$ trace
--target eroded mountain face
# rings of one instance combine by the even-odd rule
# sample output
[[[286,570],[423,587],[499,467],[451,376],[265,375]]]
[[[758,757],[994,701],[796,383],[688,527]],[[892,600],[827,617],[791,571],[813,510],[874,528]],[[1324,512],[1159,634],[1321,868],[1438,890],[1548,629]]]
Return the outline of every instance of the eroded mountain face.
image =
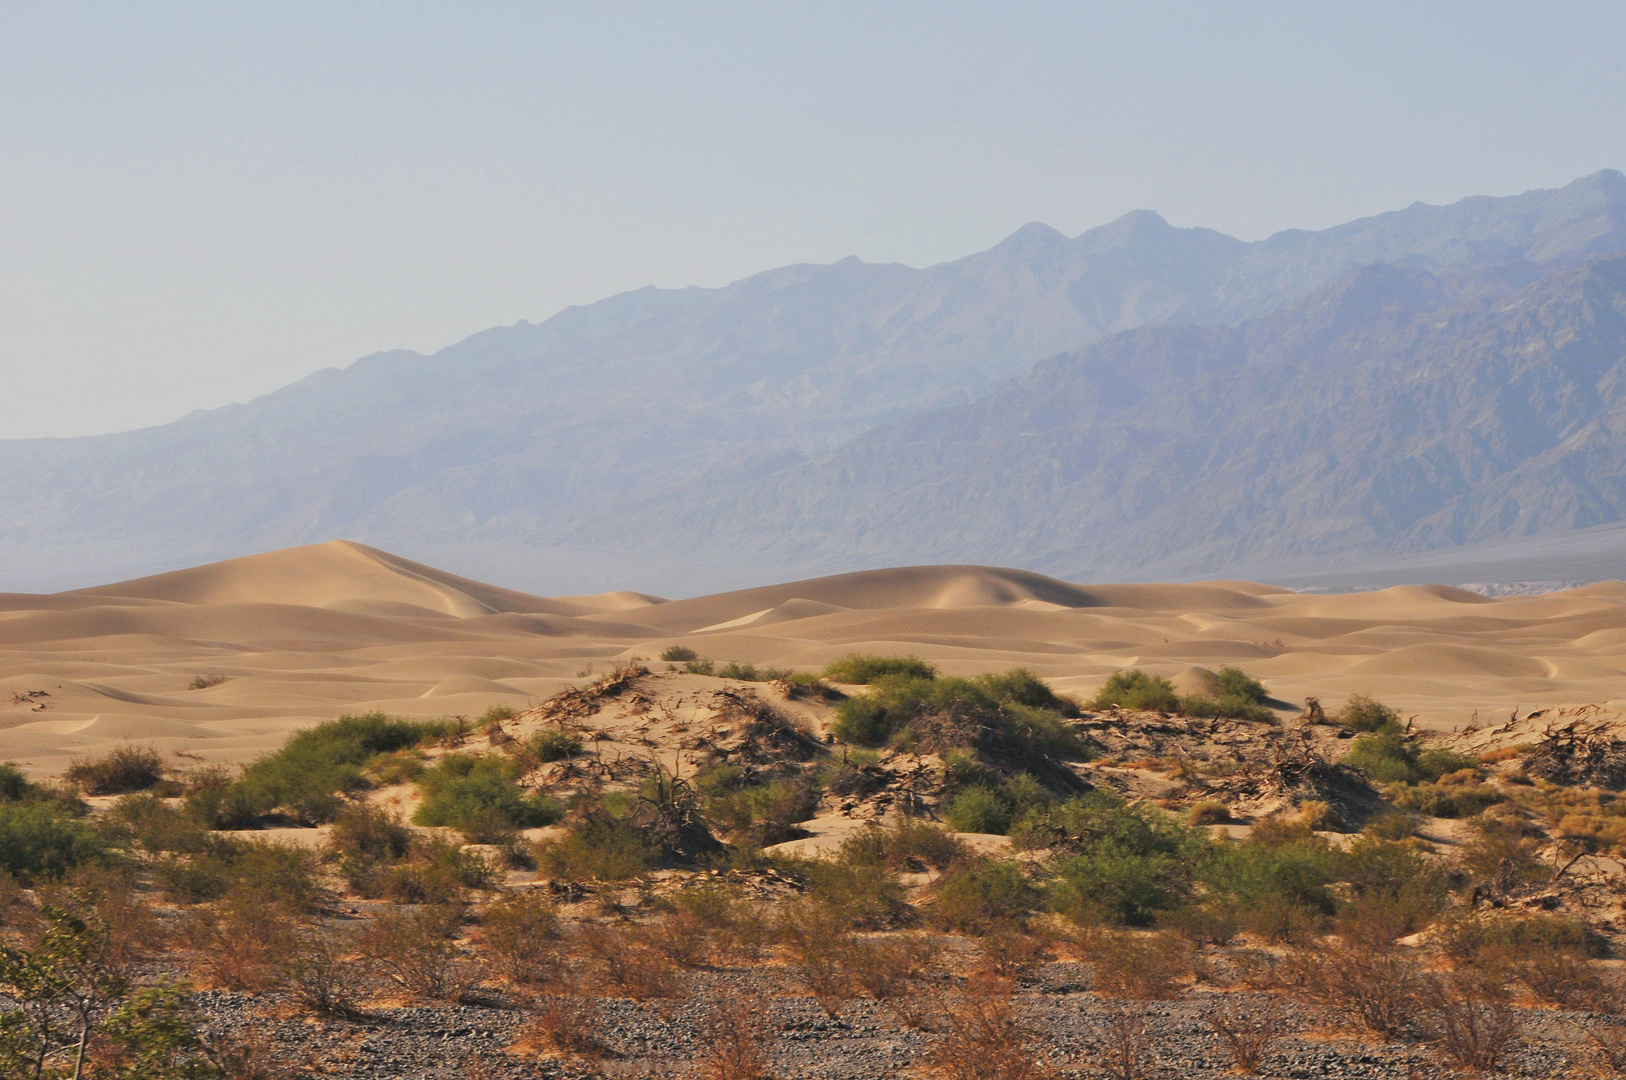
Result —
[[[1425,410],[1404,439],[1340,445],[1338,458],[1373,487],[1373,530],[1313,527],[1270,509],[1320,461],[1288,438],[1255,449],[1241,479],[1216,493],[1231,509],[1172,533],[1157,515],[1163,490],[1180,497],[1206,440],[1232,446],[1236,433],[1325,426],[1313,388],[1266,378],[1227,396],[1213,379],[1215,357],[1313,350],[1321,334],[1344,343],[1338,361],[1369,372],[1375,413],[1393,398],[1395,365],[1364,355],[1354,325],[1317,321],[1327,303],[1359,321],[1361,305],[1303,298],[1375,262],[1429,269],[1434,304],[1504,293],[1576,261],[1626,249],[1626,178],[1608,171],[1558,190],[1399,211],[1317,233],[1289,231],[1252,245],[1139,212],[1072,240],[1033,224],[986,252],[925,270],[857,262],[778,269],[717,290],[641,290],[532,324],[485,331],[430,357],[397,351],[317,374],[270,396],[147,430],[103,437],[0,443],[0,499],[11,512],[0,539],[17,587],[62,587],[336,536],[369,541],[543,591],[583,591],[604,582],[682,593],[823,569],[917,561],[925,549],[1052,567],[1056,550],[1091,539],[1039,527],[1046,505],[1087,532],[1105,519],[1140,530],[1094,565],[1215,566],[1255,547],[1247,526],[1260,523],[1310,555],[1343,544],[1386,550],[1564,525],[1559,509],[1506,520],[1505,506],[1474,511],[1458,526],[1411,528],[1440,509],[1424,489],[1450,480],[1407,464],[1435,421]],[[1137,378],[1108,366],[1064,389],[1060,407],[1125,417],[1141,402],[1157,424],[1055,439],[1056,421],[1010,430],[1016,445],[955,457],[967,423],[1003,424],[1010,395],[1047,394],[1042,371],[1017,384],[1034,362],[1121,334]],[[710,516],[718,505],[752,504],[759,488],[771,495],[756,520],[648,531],[646,508],[669,496]],[[1245,345],[1220,330],[1146,338],[1143,327],[1231,326],[1252,318]],[[1068,486],[1101,467],[1124,477],[1122,497]],[[1489,485],[1525,459],[1495,451],[1468,478]],[[913,445],[920,431],[948,436],[941,463]],[[828,501],[861,508],[819,533]],[[1511,389],[1504,429],[1519,428],[1524,389]],[[953,482],[914,483],[918,470],[939,465]],[[1573,520],[1615,520],[1601,504],[1570,515]],[[1406,349],[1403,333],[1375,328],[1393,349]]]
[[[1626,261],[1610,258],[1546,275],[1521,288],[1460,300],[1461,288],[1422,271],[1369,267],[1282,312],[1235,327],[1156,327],[1118,334],[1085,350],[1041,363],[1027,376],[969,406],[929,413],[872,430],[825,458],[718,493],[649,503],[642,524],[695,551],[731,546],[741,558],[935,562],[953,557],[1018,562],[1072,579],[1264,574],[1289,562],[1352,553],[1416,551],[1620,521],[1624,511],[1621,387],[1626,376]],[[583,528],[582,533],[606,542],[619,512]]]

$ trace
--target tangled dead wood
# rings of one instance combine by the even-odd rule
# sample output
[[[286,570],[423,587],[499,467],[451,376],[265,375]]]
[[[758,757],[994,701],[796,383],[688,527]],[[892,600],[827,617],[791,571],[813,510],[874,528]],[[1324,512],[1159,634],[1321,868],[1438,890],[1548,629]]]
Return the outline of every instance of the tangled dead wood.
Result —
[[[1598,787],[1613,791],[1626,790],[1626,740],[1618,738],[1615,730],[1603,724],[1590,724],[1577,720],[1559,728],[1549,728],[1535,748],[1524,756],[1524,769],[1531,777],[1566,786]]]

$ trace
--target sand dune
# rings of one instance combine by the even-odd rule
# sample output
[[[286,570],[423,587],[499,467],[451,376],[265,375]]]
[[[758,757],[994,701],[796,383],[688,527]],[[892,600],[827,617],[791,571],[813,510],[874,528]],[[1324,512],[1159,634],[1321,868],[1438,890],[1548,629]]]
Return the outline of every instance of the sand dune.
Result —
[[[1022,664],[1067,690],[1089,692],[1114,670],[1132,664],[1173,677],[1184,691],[1203,689],[1213,669],[1232,663],[1262,678],[1277,699],[1297,703],[1310,694],[1335,703],[1353,691],[1375,694],[1428,725],[1447,727],[1520,709],[1626,699],[1626,582],[1601,583],[1563,593],[1492,600],[1443,586],[1409,586],[1342,596],[1307,595],[1247,582],[1075,585],[1022,571],[974,566],[918,567],[850,574],[674,601],[633,592],[546,599],[459,577],[358,544],[337,542],[283,550],[118,584],[54,595],[0,594],[0,760],[15,759],[35,774],[57,774],[72,757],[133,739],[200,760],[242,761],[280,743],[290,731],[342,713],[377,709],[420,716],[475,715],[497,702],[523,706],[630,657],[653,657],[679,643],[712,658],[812,669],[851,651],[914,653],[957,675]]]

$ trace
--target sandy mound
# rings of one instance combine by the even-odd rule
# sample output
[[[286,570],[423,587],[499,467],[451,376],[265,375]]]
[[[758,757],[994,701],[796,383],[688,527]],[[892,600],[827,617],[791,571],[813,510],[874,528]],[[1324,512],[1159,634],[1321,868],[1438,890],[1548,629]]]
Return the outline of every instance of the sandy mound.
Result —
[[[342,713],[381,710],[421,716],[477,715],[496,703],[522,708],[633,657],[653,661],[667,646],[683,644],[712,659],[813,670],[852,651],[914,654],[958,675],[1021,665],[1084,697],[1121,666],[1139,666],[1172,678],[1184,693],[1204,689],[1210,671],[1235,665],[1261,678],[1275,697],[1294,703],[1311,694],[1334,706],[1353,691],[1375,694],[1424,724],[1444,728],[1558,702],[1601,702],[1626,696],[1626,583],[1605,583],[1563,593],[1493,600],[1445,587],[1405,587],[1345,596],[1305,595],[1247,582],[1079,586],[1016,570],[957,566],[872,571],[675,601],[634,593],[546,599],[458,577],[357,544],[334,542],[253,556],[131,582],[51,596],[0,594],[0,760],[15,758],[35,773],[56,773],[75,755],[131,739],[213,760],[242,761],[280,743],[287,732]]]
[[[195,605],[271,603],[318,607],[370,604],[400,605],[460,617],[508,611],[578,614],[589,608],[544,599],[463,578],[353,542],[333,541],[279,550],[77,592],[81,595],[135,597]]]

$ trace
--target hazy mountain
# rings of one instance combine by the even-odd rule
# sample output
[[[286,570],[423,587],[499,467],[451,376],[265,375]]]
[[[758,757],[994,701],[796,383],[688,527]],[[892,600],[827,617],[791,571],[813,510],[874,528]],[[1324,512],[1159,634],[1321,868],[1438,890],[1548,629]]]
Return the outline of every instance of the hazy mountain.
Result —
[[[1274,573],[1347,555],[1416,552],[1626,521],[1626,259],[1612,258],[1559,270],[1516,291],[1467,301],[1426,270],[1370,266],[1287,308],[1237,326],[1162,326],[1119,333],[1076,353],[1042,362],[1028,375],[968,406],[932,411],[876,428],[820,460],[709,494],[660,500],[636,517],[586,526],[580,539],[614,544],[660,521],[663,544],[754,564],[820,566],[1000,559],[1076,580]]]
[[[1292,303],[1361,266],[1383,261],[1430,269],[1452,298],[1506,291],[1557,265],[1626,248],[1626,177],[1605,171],[1558,190],[1409,208],[1320,232],[1288,231],[1252,245],[1205,229],[1177,229],[1143,211],[1070,239],[1042,225],[1028,225],[988,251],[927,269],[846,261],[768,271],[722,289],[642,290],[563,312],[544,323],[491,329],[430,356],[395,351],[322,372],[266,397],[141,431],[89,438],[0,442],[0,547],[11,587],[67,585],[336,536],[369,541],[532,588],[569,591],[611,583],[683,593],[689,581],[649,579],[650,558],[698,568],[689,550],[666,543],[662,525],[633,566],[619,561],[594,534],[626,541],[613,522],[640,520],[639,509],[678,491],[702,504],[771,479],[775,491],[873,428],[989,395],[1038,361],[1126,330],[1163,324],[1235,324]],[[714,565],[705,587],[745,583],[768,568]],[[789,553],[796,544],[764,544],[756,527],[737,547]],[[544,550],[549,555],[517,576],[511,560]],[[847,545],[807,556],[840,560],[855,552]],[[905,556],[871,544],[874,559],[896,562]]]

